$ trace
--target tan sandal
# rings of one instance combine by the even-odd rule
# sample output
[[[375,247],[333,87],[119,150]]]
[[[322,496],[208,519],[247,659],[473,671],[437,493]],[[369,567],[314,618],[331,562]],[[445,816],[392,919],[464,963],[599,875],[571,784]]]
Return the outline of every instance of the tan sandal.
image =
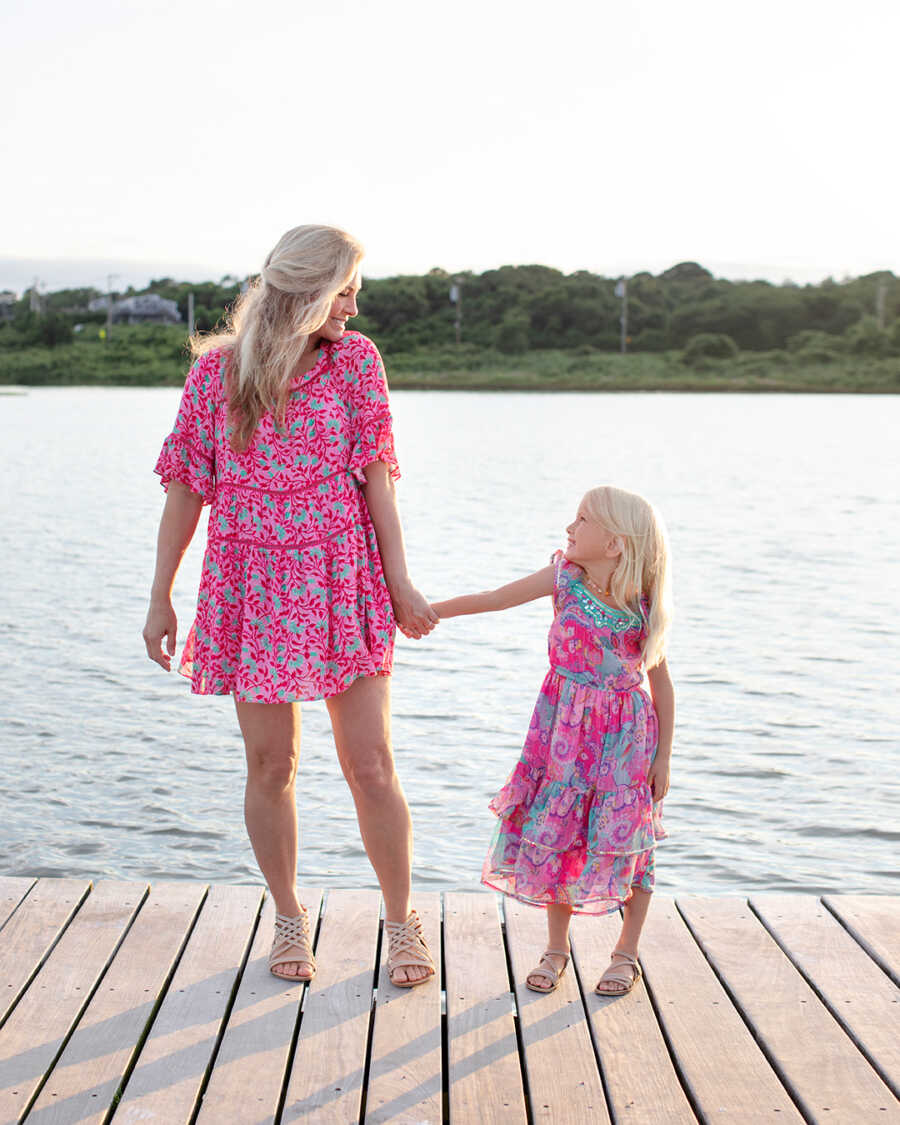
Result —
[[[396,987],[411,987],[424,983],[435,975],[435,967],[423,935],[421,923],[415,910],[411,910],[409,915],[404,923],[385,922],[385,929],[389,942],[387,964],[389,978]],[[418,979],[401,981],[394,979],[395,970],[408,967],[421,966],[429,970],[426,975]]]
[[[292,916],[276,913],[273,943],[268,960],[268,966],[271,973],[280,979],[303,983],[312,980],[316,972],[316,964],[311,945],[309,917],[307,910],[303,909],[300,915]],[[277,971],[277,967],[288,963],[300,963],[308,965],[310,969],[308,975],[286,973]]]
[[[603,996],[619,996],[629,993],[642,975],[642,971],[637,959],[629,954],[619,951],[614,951],[611,955],[611,963],[601,976],[595,988],[597,994]],[[620,989],[601,989],[600,985],[605,982],[622,985]]]
[[[556,989],[569,963],[571,954],[567,951],[547,948],[543,953],[537,967],[530,971],[526,979],[526,987],[533,991],[541,993],[550,993]],[[550,982],[548,986],[544,987],[531,983],[528,978],[538,975],[543,976]],[[552,956],[564,957],[564,963],[558,971],[550,958]]]

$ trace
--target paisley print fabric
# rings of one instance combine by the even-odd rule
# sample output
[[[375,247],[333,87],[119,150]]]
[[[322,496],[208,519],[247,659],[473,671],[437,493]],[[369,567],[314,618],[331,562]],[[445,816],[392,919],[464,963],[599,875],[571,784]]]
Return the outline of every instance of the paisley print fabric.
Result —
[[[283,425],[264,415],[247,450],[237,454],[230,445],[224,379],[228,354],[217,349],[198,359],[189,372],[174,428],[164,443],[156,468],[164,487],[177,480],[212,505],[196,615],[179,666],[198,694],[234,694],[241,701],[269,703],[325,698],[345,689],[359,676],[391,673],[395,626],[375,534],[362,490],[365,466],[381,459],[398,478],[384,368],[373,342],[358,333],[347,333],[338,343],[325,343],[312,370],[293,381]]]
[[[632,885],[651,892],[654,884],[654,846],[663,835],[661,802],[654,806],[647,776],[658,742],[658,720],[644,687],[640,647],[646,629],[641,617],[612,609],[594,598],[581,580],[581,571],[557,552],[553,620],[548,639],[550,669],[541,688],[521,757],[506,784],[489,804],[499,820],[481,878],[485,884],[532,905],[567,904],[577,912],[599,915],[616,910],[630,897]]]

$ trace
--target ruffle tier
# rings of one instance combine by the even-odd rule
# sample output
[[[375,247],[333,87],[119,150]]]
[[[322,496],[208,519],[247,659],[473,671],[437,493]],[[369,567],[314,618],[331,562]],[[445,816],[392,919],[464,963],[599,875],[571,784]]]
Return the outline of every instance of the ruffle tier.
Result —
[[[654,804],[648,784],[622,785],[585,789],[549,779],[544,768],[519,763],[506,785],[489,804],[499,819],[482,873],[482,882],[522,901],[541,906],[555,903],[566,904],[579,913],[602,914],[615,911],[629,899],[633,885],[652,891],[655,842],[665,837],[661,816],[663,803]]]

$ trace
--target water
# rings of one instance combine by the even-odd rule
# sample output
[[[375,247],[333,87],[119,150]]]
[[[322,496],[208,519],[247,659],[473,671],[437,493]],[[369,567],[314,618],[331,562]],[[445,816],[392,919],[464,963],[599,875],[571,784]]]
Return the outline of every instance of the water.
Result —
[[[397,392],[392,400],[403,476],[400,492],[411,573],[433,598],[501,584],[545,564],[586,487],[608,480],[653,497],[668,521],[673,547],[677,616],[669,656],[679,698],[672,786],[665,808],[669,836],[658,857],[658,888],[664,892],[900,892],[897,749],[900,738],[900,582],[899,398],[850,396],[539,395]],[[226,883],[260,879],[242,823],[243,753],[230,699],[191,697],[186,681],[148,662],[140,640],[163,493],[150,471],[178,404],[177,390],[46,389],[0,399],[4,581],[0,590],[0,654],[5,680],[2,700],[0,873],[198,879]],[[493,821],[485,804],[515,762],[544,670],[548,604],[536,603],[500,614],[450,620],[418,644],[398,636],[394,684],[394,732],[397,761],[416,827],[415,882],[429,888],[474,888]],[[335,756],[324,704],[305,707],[299,794],[302,880],[327,886],[374,886]],[[190,624],[204,538],[202,526],[179,574],[175,600],[183,638]]]

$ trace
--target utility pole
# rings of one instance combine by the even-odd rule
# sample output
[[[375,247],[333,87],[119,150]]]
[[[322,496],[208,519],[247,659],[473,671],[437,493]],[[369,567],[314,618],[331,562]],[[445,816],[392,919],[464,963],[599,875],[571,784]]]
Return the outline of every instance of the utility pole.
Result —
[[[188,332],[189,336],[193,336],[195,331],[194,320],[194,295],[192,291],[188,295],[187,313],[188,327]]]
[[[455,336],[456,344],[459,345],[461,341],[462,309],[462,278],[455,278],[451,286],[449,295],[451,303],[455,304],[456,308],[455,327]]]
[[[887,284],[883,281],[879,281],[876,293],[876,317],[879,330],[884,330],[885,324],[885,307],[887,291]]]
[[[107,343],[111,336],[113,298],[112,283],[119,275],[111,274],[107,276],[107,293],[108,301],[107,308],[106,331],[105,339]]]
[[[40,287],[43,283],[35,275],[29,295],[29,311],[39,316],[42,312],[42,304],[40,292]]]
[[[622,309],[620,319],[620,348],[621,354],[625,354],[627,350],[628,335],[627,322],[627,279],[624,277],[620,279],[615,288],[615,296],[622,299]]]

